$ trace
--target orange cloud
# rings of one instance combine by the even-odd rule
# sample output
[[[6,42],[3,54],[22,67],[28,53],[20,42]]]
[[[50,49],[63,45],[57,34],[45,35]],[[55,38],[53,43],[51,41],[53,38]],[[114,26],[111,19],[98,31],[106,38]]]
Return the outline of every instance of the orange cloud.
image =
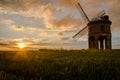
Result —
[[[73,8],[77,7],[74,5],[78,2],[80,1],[78,0],[59,0],[59,2],[65,6],[68,6]]]
[[[47,38],[53,37],[57,37],[57,35],[55,34],[50,34],[46,32],[41,32],[39,36],[44,37],[49,37]]]
[[[5,24],[10,25],[13,23],[14,23],[14,21],[9,19],[5,19],[7,20],[1,20],[1,23]]]
[[[12,28],[10,29],[17,31],[22,31],[22,33],[25,29],[24,26],[19,26],[13,25],[9,27]]]
[[[81,25],[81,23],[79,19],[77,19],[70,15],[68,15],[66,16],[60,20],[57,20],[53,22],[53,24],[54,26],[59,28],[60,27],[65,28],[69,28],[79,26]]]
[[[110,19],[112,22],[112,31],[120,31],[120,26],[119,28],[120,25],[120,21],[119,23],[120,19],[120,9],[119,11],[120,7],[120,4],[119,6],[120,2],[119,0],[115,0],[113,1],[112,2],[110,9],[109,8],[108,12],[110,15]]]
[[[52,33],[52,34],[46,32],[42,32],[38,35],[40,36],[44,38],[44,37],[51,38],[57,38],[55,39],[60,38],[63,36],[63,33],[61,32]]]
[[[58,33],[59,36],[63,36],[63,33],[61,32]]]
[[[33,26],[22,26],[13,25],[9,26],[9,28],[15,31],[21,31],[19,32],[29,31],[26,33],[30,33],[30,34],[36,31],[37,29]]]

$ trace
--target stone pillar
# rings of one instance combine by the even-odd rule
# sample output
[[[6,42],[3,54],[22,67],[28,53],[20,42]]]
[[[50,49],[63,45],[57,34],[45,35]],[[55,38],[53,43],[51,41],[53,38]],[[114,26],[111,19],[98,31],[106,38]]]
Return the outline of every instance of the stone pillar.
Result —
[[[110,49],[111,51],[111,36],[107,36],[105,40],[105,49]]]
[[[91,42],[91,38],[89,36],[88,41],[88,45],[90,50],[92,48],[91,44],[92,46]]]
[[[89,38],[88,42],[89,44],[89,49],[95,48],[94,47],[94,38],[90,37]]]
[[[91,41],[91,45],[93,49],[94,48],[94,44],[95,42],[94,37]]]
[[[97,49],[99,48],[98,43],[98,37],[94,37],[94,48]]]

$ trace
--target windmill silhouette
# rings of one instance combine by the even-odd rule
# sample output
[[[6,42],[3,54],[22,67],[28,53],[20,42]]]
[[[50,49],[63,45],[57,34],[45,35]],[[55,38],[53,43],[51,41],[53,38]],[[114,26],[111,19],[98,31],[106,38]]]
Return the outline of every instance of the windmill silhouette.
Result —
[[[107,15],[105,15],[105,11],[101,11],[97,16],[90,20],[88,16],[87,15],[79,2],[76,4],[76,5],[82,16],[85,20],[86,22],[87,20],[87,25],[81,30],[72,37],[74,38],[78,38],[79,36],[79,38],[86,33],[87,33],[86,30],[88,30],[88,43],[89,49],[110,49],[112,48],[111,41],[111,26],[112,22],[109,20],[109,16]]]

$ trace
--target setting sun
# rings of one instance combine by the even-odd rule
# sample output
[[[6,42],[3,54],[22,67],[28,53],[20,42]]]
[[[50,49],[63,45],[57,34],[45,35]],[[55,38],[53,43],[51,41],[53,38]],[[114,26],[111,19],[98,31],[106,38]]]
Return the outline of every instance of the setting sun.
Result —
[[[25,44],[23,43],[17,43],[19,48],[22,48],[20,49],[25,48]]]

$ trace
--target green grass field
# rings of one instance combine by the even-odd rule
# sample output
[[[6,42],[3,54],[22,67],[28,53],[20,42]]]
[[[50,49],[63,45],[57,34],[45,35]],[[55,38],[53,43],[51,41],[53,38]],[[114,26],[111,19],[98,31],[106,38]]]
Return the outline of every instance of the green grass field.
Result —
[[[1,51],[0,54],[0,80],[120,80],[120,51],[99,51],[93,50],[89,51],[81,50],[82,51],[76,50],[69,50],[71,51],[63,50],[41,50],[39,51]]]

